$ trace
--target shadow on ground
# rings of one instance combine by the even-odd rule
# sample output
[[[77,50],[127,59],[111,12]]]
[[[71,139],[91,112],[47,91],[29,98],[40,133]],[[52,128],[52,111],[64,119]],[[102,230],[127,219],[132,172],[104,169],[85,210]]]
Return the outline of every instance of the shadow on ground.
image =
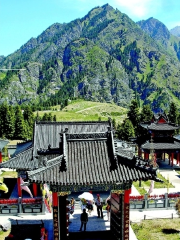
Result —
[[[180,233],[180,231],[175,229],[169,228],[171,229],[162,229],[162,232],[166,234],[171,234]]]
[[[73,232],[69,233],[69,240],[108,240],[112,239],[112,233],[109,231],[101,231],[91,232],[88,231],[84,232]]]

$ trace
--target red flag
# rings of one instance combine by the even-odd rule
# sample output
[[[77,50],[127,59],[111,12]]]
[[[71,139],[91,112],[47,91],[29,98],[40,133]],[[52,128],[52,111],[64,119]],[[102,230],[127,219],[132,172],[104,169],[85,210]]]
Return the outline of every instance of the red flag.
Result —
[[[28,186],[22,186],[21,184],[24,184],[24,182],[22,178],[20,176],[20,184],[21,188],[22,189],[29,193],[31,197],[32,199],[33,197],[33,196]]]

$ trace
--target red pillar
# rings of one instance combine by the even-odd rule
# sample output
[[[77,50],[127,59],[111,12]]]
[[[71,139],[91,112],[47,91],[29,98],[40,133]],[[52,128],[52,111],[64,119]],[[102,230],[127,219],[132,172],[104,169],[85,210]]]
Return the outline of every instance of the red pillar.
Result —
[[[129,240],[129,215],[130,207],[129,209],[130,203],[129,203],[130,201],[130,196],[129,196],[131,192],[131,189],[127,189],[129,190],[125,190],[124,193],[124,240]]]
[[[18,192],[18,197],[22,197],[22,190],[20,184],[21,184],[20,181],[20,177],[17,178]]]
[[[147,159],[149,159],[149,153],[147,153]]]
[[[54,239],[60,240],[59,239],[60,235],[59,234],[59,220],[58,211],[59,213],[58,208],[58,194],[57,192],[53,192],[52,194],[53,206],[53,223],[54,235]]]
[[[0,150],[0,163],[2,163],[2,152]]]
[[[172,154],[168,154],[169,160],[169,166],[170,164],[170,157],[171,159],[170,155]]]
[[[33,183],[33,193],[34,197],[37,197],[37,190],[38,192],[37,188],[37,184],[35,183]]]
[[[178,157],[178,163],[180,166],[180,153],[178,151],[177,157],[178,155],[177,159]]]
[[[171,153],[171,166],[173,166],[174,162],[174,153]]]

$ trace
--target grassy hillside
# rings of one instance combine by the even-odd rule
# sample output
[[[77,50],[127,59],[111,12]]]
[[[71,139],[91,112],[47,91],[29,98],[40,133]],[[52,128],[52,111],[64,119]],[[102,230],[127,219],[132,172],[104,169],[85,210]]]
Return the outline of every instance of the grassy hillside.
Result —
[[[117,123],[122,122],[125,117],[126,117],[127,109],[118,106],[114,104],[106,103],[93,102],[81,100],[70,101],[69,104],[64,109],[60,110],[60,106],[58,105],[52,108],[52,111],[39,111],[38,113],[41,118],[43,116],[45,112],[50,112],[53,114],[51,115],[56,115],[57,121],[96,121],[100,119],[103,121],[108,119],[109,117],[116,120]]]

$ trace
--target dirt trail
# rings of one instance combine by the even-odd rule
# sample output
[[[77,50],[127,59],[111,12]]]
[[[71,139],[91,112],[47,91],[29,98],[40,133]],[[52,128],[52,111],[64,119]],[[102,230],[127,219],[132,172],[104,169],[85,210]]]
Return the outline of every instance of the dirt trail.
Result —
[[[93,106],[88,108],[77,111],[76,113],[79,113],[90,109],[100,107],[102,105],[96,105],[98,106]]]

